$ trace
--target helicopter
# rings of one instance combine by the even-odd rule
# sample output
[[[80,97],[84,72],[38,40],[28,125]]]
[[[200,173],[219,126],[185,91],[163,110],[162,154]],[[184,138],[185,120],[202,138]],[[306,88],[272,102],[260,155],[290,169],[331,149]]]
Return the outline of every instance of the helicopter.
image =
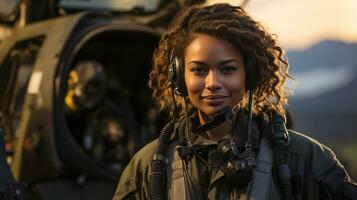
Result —
[[[128,1],[105,1],[93,0],[89,1],[71,0],[19,0],[15,1],[1,1],[0,18],[1,23],[0,30],[0,55],[0,135],[4,140],[1,163],[3,170],[0,194],[2,199],[112,199],[118,179],[129,158],[141,147],[153,139],[166,121],[155,110],[147,84],[153,51],[159,43],[160,37],[172,17],[182,7],[203,1],[178,0],[174,1],[165,0],[145,1],[140,0]],[[89,107],[81,103],[101,96],[99,100]],[[91,69],[99,70],[102,75],[99,79],[97,73],[88,74]]]

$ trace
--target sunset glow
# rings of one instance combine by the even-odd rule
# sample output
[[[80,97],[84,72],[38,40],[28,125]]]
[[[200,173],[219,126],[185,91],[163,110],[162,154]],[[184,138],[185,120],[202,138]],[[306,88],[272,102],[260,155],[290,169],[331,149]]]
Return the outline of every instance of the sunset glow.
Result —
[[[357,0],[346,0],[342,1],[334,0],[301,0],[297,1],[289,0],[250,0],[245,10],[252,15],[255,19],[259,21],[272,33],[276,33],[280,42],[284,47],[296,49],[304,48],[324,39],[331,39],[342,40],[348,42],[357,42]],[[224,2],[230,3],[238,6],[242,1],[226,0],[210,0],[209,4],[213,3]]]

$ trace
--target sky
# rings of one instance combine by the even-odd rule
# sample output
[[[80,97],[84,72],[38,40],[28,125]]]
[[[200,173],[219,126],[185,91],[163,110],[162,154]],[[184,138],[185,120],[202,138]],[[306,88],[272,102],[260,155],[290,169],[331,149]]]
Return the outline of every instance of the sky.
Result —
[[[270,33],[274,33],[278,35],[278,40],[283,47],[290,49],[301,49],[312,45],[323,39],[332,39],[341,40],[347,42],[357,42],[357,0],[249,0],[245,9],[255,20],[260,21],[263,25]],[[224,2],[239,6],[242,0],[208,0],[208,4]]]

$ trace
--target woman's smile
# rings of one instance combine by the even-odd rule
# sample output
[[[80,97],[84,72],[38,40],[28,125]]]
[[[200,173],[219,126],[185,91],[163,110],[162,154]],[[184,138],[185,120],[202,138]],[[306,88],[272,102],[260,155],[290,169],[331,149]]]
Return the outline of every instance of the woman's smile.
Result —
[[[208,99],[212,100],[217,99],[223,99],[228,97],[229,96],[215,95],[207,95],[200,97],[203,99]]]
[[[225,100],[227,100],[229,96],[215,95],[206,95],[201,97],[203,101],[207,103],[210,106],[222,106],[220,105],[224,104]]]

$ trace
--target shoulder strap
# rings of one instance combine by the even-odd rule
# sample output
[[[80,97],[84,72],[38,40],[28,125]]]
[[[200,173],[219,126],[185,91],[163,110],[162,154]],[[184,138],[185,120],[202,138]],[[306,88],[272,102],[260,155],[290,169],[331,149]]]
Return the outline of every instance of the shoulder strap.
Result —
[[[184,200],[188,199],[187,196],[187,184],[185,184],[184,171],[183,169],[184,165],[183,161],[179,155],[177,149],[177,142],[174,142],[170,144],[168,151],[168,163],[170,163],[166,166],[168,167],[167,171],[168,191],[169,199],[172,200],[181,199],[179,200]]]
[[[272,156],[272,152],[271,145],[268,139],[263,137],[260,142],[260,150],[257,156],[257,164],[258,166],[254,169],[253,174],[252,180],[250,182],[247,189],[247,200],[249,199],[260,200],[264,200],[268,197],[270,189],[270,185],[272,181],[272,167],[273,163]]]

